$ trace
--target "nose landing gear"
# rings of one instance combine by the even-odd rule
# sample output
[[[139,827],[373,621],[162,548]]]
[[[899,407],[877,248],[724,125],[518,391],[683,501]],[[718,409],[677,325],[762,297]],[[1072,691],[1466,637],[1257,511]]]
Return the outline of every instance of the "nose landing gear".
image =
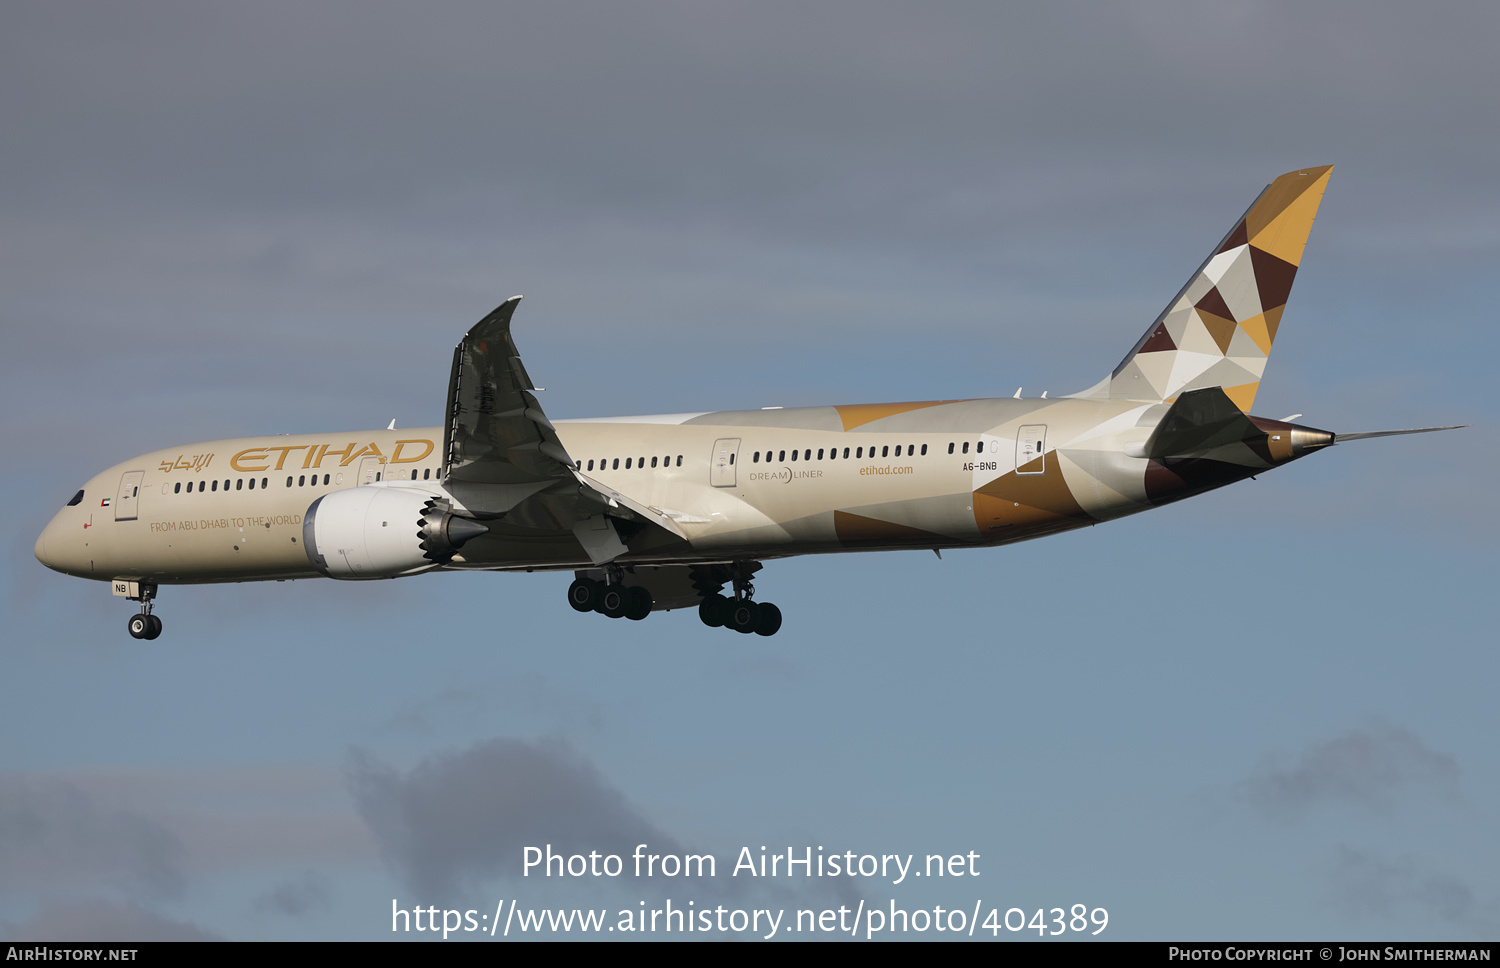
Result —
[[[152,613],[152,603],[156,595],[157,587],[155,583],[142,582],[138,583],[138,594],[125,596],[141,603],[141,612],[129,619],[127,626],[130,635],[136,639],[154,640],[160,635],[163,627],[161,619]]]

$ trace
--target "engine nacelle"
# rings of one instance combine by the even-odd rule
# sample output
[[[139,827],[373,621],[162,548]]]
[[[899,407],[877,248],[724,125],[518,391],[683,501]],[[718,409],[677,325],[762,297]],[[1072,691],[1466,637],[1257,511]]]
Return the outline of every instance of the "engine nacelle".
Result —
[[[447,501],[424,489],[376,486],[359,486],[325,495],[311,504],[303,520],[304,547],[310,561],[319,572],[328,577],[351,580],[389,578],[420,573],[449,562],[463,543],[488,529],[474,520],[454,516]]]

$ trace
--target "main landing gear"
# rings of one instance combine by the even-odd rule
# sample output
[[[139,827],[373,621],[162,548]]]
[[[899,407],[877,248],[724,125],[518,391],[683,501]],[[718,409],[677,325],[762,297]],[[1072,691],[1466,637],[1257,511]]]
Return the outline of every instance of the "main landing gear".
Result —
[[[690,565],[648,565],[628,568],[634,584],[625,585],[627,568],[610,563],[597,570],[575,572],[575,578],[568,590],[569,605],[578,612],[597,612],[612,618],[645,619],[654,608],[667,610],[697,606],[699,617],[707,626],[727,628],[745,634],[775,635],[783,623],[780,608],[769,602],[755,602],[751,577],[763,566],[755,560]],[[726,585],[732,586],[731,595],[724,594]]]
[[[139,595],[130,598],[141,602],[141,613],[131,616],[128,622],[128,633],[136,639],[154,640],[160,635],[163,627],[161,619],[152,613],[152,604],[158,587],[153,583],[141,582],[139,586]]]
[[[694,569],[695,584],[703,597],[698,611],[702,622],[709,627],[723,627],[744,634],[774,635],[782,626],[782,613],[774,603],[753,601],[754,589],[749,577],[761,566],[755,562],[735,562],[726,567],[721,566],[710,569]],[[733,598],[722,594],[725,576],[733,585]]]
[[[651,593],[644,587],[623,585],[621,571],[617,566],[606,571],[607,581],[600,581],[584,577],[577,578],[570,586],[568,592],[569,604],[578,612],[597,612],[611,618],[625,618],[636,621],[645,619],[652,610],[654,603]]]

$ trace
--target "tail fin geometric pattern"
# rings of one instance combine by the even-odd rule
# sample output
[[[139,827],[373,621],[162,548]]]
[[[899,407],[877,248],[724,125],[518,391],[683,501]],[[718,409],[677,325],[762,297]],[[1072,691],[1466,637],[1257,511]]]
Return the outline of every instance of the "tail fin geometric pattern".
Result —
[[[1270,184],[1111,375],[1104,396],[1115,399],[1168,401],[1189,390],[1218,386],[1243,412],[1251,409],[1332,165],[1283,174]]]

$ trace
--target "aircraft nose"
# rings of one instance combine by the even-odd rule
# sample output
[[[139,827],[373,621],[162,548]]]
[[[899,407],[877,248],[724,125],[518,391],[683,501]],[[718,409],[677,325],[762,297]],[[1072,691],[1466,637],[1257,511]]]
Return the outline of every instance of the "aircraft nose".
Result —
[[[51,569],[66,574],[78,574],[80,562],[76,560],[80,555],[72,552],[71,544],[59,520],[59,516],[54,516],[37,539],[34,546],[34,554],[39,562]]]

